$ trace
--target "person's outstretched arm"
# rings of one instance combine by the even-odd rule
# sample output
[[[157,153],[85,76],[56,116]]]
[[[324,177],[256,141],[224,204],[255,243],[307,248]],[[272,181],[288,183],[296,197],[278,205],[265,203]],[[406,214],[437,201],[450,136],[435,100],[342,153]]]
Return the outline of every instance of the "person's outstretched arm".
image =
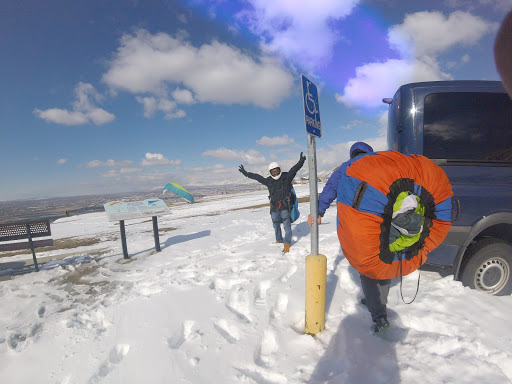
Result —
[[[324,215],[326,210],[330,207],[331,203],[337,198],[338,188],[339,182],[342,176],[342,172],[343,164],[331,175],[323,189],[319,197],[318,207],[318,211],[320,218]]]
[[[293,179],[298,171],[299,170],[301,169],[306,159],[306,157],[301,151],[299,161],[289,170],[288,175],[289,180]]]
[[[321,218],[325,213],[325,211],[329,208],[331,204],[337,197],[337,193],[339,182],[342,176],[342,172],[343,164],[331,175],[323,189],[319,197],[318,204],[318,224],[322,223],[321,222]],[[311,228],[314,219],[308,214],[308,224]]]
[[[243,165],[240,165],[239,170],[244,176],[257,181],[265,185],[267,185],[267,179],[262,176],[261,175],[249,172],[246,171]]]

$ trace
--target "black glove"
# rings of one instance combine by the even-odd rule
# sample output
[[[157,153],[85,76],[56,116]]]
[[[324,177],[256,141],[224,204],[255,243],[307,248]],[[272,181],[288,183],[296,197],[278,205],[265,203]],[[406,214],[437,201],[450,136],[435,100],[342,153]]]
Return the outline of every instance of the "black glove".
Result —
[[[300,161],[305,161],[306,160],[306,156],[302,154],[304,153],[302,151],[300,154]]]
[[[245,170],[243,165],[240,165],[239,170],[243,175],[247,177],[247,171]]]

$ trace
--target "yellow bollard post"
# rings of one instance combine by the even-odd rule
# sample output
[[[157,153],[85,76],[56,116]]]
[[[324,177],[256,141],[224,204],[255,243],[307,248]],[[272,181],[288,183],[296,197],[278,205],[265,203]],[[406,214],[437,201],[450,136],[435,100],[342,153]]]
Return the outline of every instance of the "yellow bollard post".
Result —
[[[307,255],[306,260],[305,272],[306,280],[305,305],[305,334],[315,335],[315,334],[324,330],[325,326],[325,313],[326,291],[326,280],[327,258],[323,255]]]

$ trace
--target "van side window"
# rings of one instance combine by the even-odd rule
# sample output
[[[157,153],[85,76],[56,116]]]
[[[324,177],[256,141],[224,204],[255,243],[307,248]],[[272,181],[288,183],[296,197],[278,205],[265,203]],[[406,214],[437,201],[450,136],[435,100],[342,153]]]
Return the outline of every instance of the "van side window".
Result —
[[[424,119],[423,154],[432,159],[451,159],[481,161],[503,161],[512,162],[512,102],[506,93],[462,92],[455,92],[451,93],[434,93],[426,96],[424,102]]]

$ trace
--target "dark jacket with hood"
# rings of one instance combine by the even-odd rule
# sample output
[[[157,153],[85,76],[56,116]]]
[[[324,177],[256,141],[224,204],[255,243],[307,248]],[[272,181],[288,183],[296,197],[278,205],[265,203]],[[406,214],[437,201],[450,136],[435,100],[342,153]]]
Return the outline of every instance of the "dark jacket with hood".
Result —
[[[291,194],[292,182],[296,174],[301,168],[305,162],[305,158],[300,160],[287,172],[281,172],[279,179],[275,180],[270,176],[266,178],[258,174],[247,172],[247,177],[255,180],[268,187],[271,211],[272,212],[284,210],[289,210],[291,206],[289,201]]]

